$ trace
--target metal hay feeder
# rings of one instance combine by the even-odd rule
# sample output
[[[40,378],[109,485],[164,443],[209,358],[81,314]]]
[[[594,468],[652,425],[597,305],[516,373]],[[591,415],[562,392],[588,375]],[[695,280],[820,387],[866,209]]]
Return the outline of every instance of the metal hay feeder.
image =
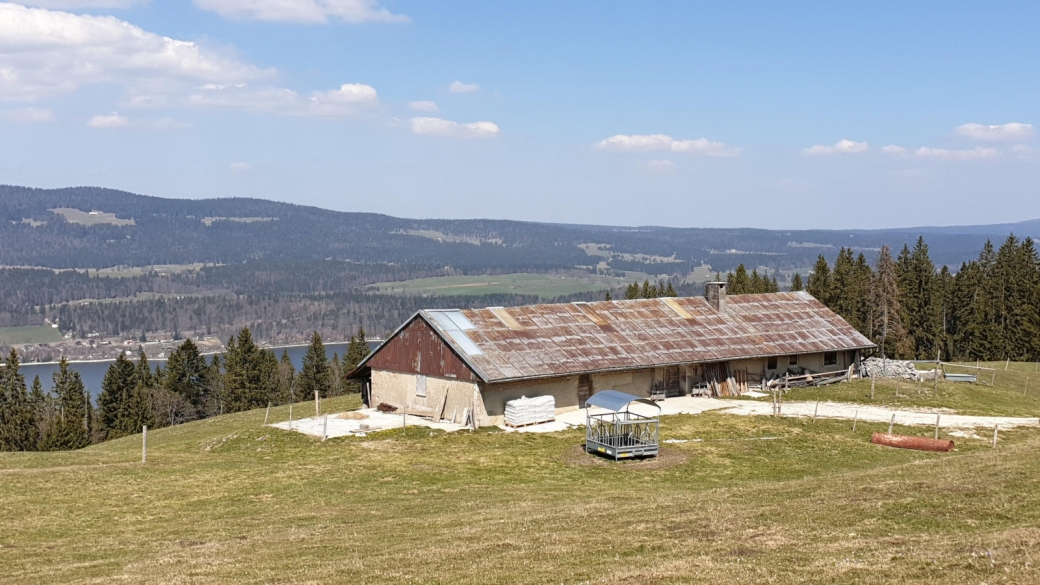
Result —
[[[658,455],[660,439],[659,419],[661,410],[659,406],[651,400],[612,390],[604,390],[590,397],[586,402],[585,406],[587,413],[585,450],[590,453],[595,453],[618,460],[626,458],[645,457],[654,457]],[[646,416],[630,411],[633,402],[648,405],[657,409],[657,416]],[[592,407],[603,409],[608,412],[592,413]]]

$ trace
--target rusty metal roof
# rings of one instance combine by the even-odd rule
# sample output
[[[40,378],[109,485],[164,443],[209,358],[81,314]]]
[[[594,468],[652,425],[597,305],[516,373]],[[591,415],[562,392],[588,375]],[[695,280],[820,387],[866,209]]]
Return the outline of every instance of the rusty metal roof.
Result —
[[[420,311],[419,316],[428,322],[486,383],[725,360],[872,348],[874,344],[805,291],[797,292],[728,296],[726,313],[716,312],[703,297],[622,300],[585,303],[545,304],[503,308]]]

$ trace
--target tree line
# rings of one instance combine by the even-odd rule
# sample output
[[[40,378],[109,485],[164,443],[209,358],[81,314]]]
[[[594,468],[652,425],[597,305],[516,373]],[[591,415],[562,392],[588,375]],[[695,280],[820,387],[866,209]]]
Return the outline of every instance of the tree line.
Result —
[[[997,250],[988,240],[976,259],[963,263],[954,274],[946,265],[937,270],[924,239],[920,237],[912,248],[906,245],[895,259],[888,247],[882,246],[872,266],[861,252],[856,256],[851,248],[842,248],[832,266],[821,254],[806,284],[807,291],[876,343],[887,356],[905,359],[984,360],[1040,361],[1040,259],[1032,238],[1021,240],[1011,234]]]
[[[273,352],[257,346],[248,327],[244,328],[228,340],[226,351],[207,360],[191,340],[187,340],[175,350],[164,367],[151,367],[143,350],[135,363],[122,354],[108,367],[94,407],[80,377],[63,358],[54,374],[52,388],[46,392],[38,375],[27,388],[18,353],[12,348],[0,369],[0,451],[44,451],[77,449],[99,442],[139,433],[143,426],[159,428],[227,413],[312,399],[316,392],[321,398],[361,391],[359,383],[346,378],[370,352],[363,327],[352,336],[344,356],[327,356],[320,334],[314,332],[301,368],[298,373],[285,351],[279,359]]]

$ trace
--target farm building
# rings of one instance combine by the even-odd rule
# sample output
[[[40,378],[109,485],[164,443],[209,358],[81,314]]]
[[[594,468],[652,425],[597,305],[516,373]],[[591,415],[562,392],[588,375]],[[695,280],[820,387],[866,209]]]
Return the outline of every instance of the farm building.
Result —
[[[350,377],[364,381],[365,401],[373,407],[383,404],[416,413],[455,420],[469,408],[479,426],[502,423],[506,402],[524,396],[554,396],[557,412],[579,408],[596,391],[610,389],[641,396],[699,393],[721,396],[736,395],[767,380],[790,373],[853,372],[862,351],[875,345],[807,292],[742,295],[727,298],[725,283],[708,283],[705,297],[642,299],[460,310],[425,310],[415,314],[359,365]]]

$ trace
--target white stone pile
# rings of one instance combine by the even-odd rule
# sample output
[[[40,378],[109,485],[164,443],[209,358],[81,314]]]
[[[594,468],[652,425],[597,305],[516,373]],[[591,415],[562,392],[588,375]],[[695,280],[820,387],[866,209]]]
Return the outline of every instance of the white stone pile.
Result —
[[[539,396],[530,398],[524,397],[508,401],[505,408],[504,418],[507,425],[515,427],[551,421],[555,418],[555,399],[551,396]]]
[[[919,379],[919,373],[916,368],[914,362],[871,357],[862,361],[860,375],[865,378],[888,378],[903,379],[915,381]]]

